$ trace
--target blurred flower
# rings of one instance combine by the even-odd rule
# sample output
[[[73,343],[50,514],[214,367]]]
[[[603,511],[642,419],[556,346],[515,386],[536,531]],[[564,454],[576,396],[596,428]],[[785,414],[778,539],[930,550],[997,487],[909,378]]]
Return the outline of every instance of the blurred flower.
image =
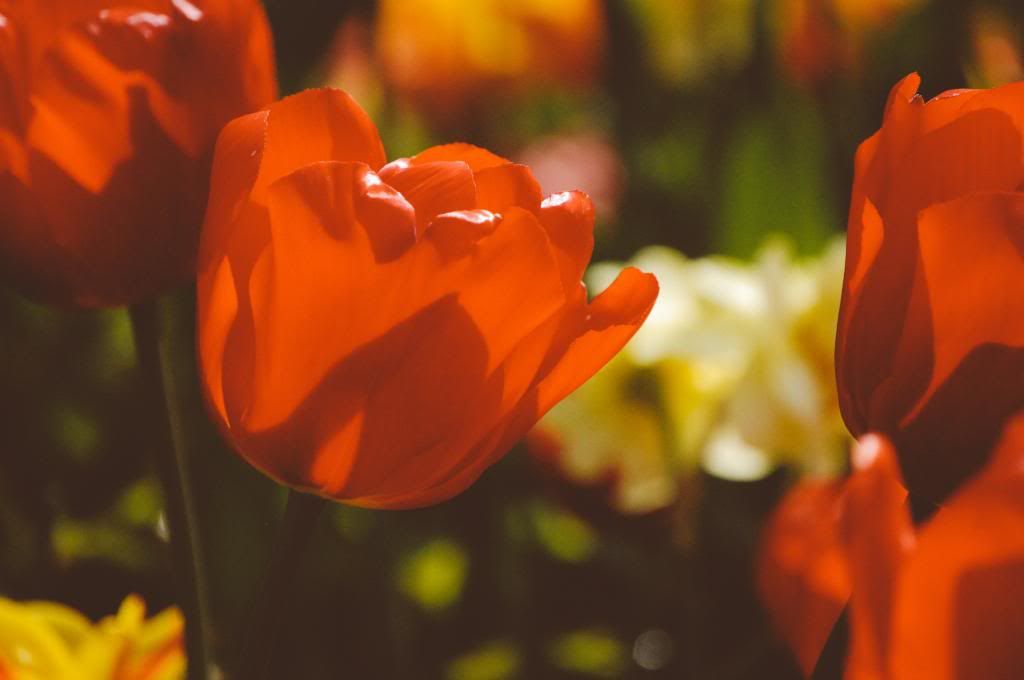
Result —
[[[566,672],[592,677],[611,678],[622,678],[626,673],[628,657],[627,651],[622,643],[615,635],[599,629],[589,630],[583,629],[574,631],[561,635],[550,643],[548,653],[552,665]]]
[[[198,235],[208,188],[209,165],[215,136],[226,121],[267,104],[276,94],[271,38],[261,4],[253,0],[141,0],[121,5],[115,0],[13,0],[0,4],[0,223],[0,269],[21,291],[50,302],[91,306],[123,304],[140,300],[193,275]]]
[[[324,63],[326,71],[323,81],[324,85],[346,90],[372,115],[381,108],[382,93],[372,48],[372,38],[371,29],[366,20],[358,16],[350,16],[344,20],[337,31]]]
[[[993,87],[1010,83],[1024,79],[1024,52],[1021,41],[1021,26],[1013,23],[1006,17],[991,9],[983,9],[975,12],[972,18],[971,33],[973,48],[973,63],[968,69],[968,79],[974,87]]]
[[[735,70],[745,64],[753,49],[756,12],[757,6],[755,0],[690,0],[683,2],[676,0],[629,0],[628,4],[635,18],[642,37],[641,43],[647,50],[647,56],[662,79],[674,83],[692,83],[713,76],[718,70]]]
[[[762,596],[789,643],[794,646],[808,677],[846,600],[850,600],[850,649],[844,678],[953,680],[957,678],[1015,678],[1024,663],[1024,652],[1019,643],[1024,627],[1019,607],[1024,589],[1024,416],[1012,421],[987,467],[956,492],[951,501],[917,530],[910,517],[895,452],[887,440],[873,435],[863,438],[852,453],[853,475],[840,486],[827,491],[799,485],[778,510],[764,537],[760,579]]]
[[[519,154],[521,162],[530,167],[544,192],[549,193],[569,187],[585,191],[592,198],[598,218],[608,219],[614,216],[624,180],[624,167],[613,143],[597,132],[581,132],[543,138],[532,143]]]
[[[446,680],[510,680],[519,677],[523,663],[522,654],[516,646],[509,642],[500,640],[487,643],[479,648],[458,657],[450,663],[445,674]]]
[[[145,605],[136,595],[125,599],[117,613],[94,624],[76,611],[58,603],[44,602],[19,603],[0,598],[0,677],[4,680],[178,680],[185,677],[185,660],[182,640],[184,619],[176,609],[168,609],[149,619],[145,619]]]
[[[553,409],[530,439],[535,443],[541,437],[558,445],[558,461],[568,477],[584,482],[596,482],[611,473],[616,481],[614,504],[624,512],[646,512],[670,504],[678,491],[676,477],[699,463],[713,475],[740,480],[758,479],[780,462],[792,462],[809,471],[828,472],[838,468],[845,439],[836,401],[831,357],[841,278],[842,244],[837,242],[823,257],[805,262],[793,261],[783,243],[767,244],[753,264],[717,257],[690,260],[665,247],[643,249],[631,263],[655,273],[663,289],[646,323],[621,354],[578,391]],[[615,276],[622,265],[607,263],[593,266],[587,279],[598,287]]]
[[[776,0],[776,44],[780,60],[787,75],[797,83],[810,86],[818,84],[836,71],[855,70],[858,66],[865,43],[872,33],[890,27],[895,19],[922,4],[926,0]]]
[[[775,510],[763,529],[755,573],[758,593],[774,626],[791,649],[806,677],[810,677],[834,625],[847,602],[851,588],[841,535],[840,519],[845,507],[845,489],[841,481],[821,478],[806,478],[792,489]]]
[[[377,130],[351,97],[338,90],[311,90],[229,123],[218,142],[209,209],[202,237],[198,294],[199,345],[206,396],[223,430],[245,459],[282,483],[352,504],[376,507],[406,507],[435,503],[459,493],[508,450],[550,407],[590,377],[626,343],[646,317],[658,292],[656,279],[630,268],[588,305],[580,280],[592,248],[593,207],[584,193],[570,192],[544,198],[529,169],[463,143],[443,146],[387,164]]]
[[[452,540],[438,538],[431,541],[404,558],[397,575],[397,585],[402,592],[426,611],[441,611],[456,603],[461,596],[469,569],[469,559],[464,549]]]
[[[852,61],[851,47],[846,36],[840,31],[835,19],[830,13],[828,0],[776,0],[777,34],[776,42],[780,61],[787,76],[798,84],[813,85],[823,80],[835,71],[847,67]]]
[[[849,242],[836,350],[839,396],[844,419],[855,437],[874,431],[888,436],[896,444],[909,490],[920,499],[939,502],[984,463],[1006,418],[1024,402],[1024,331],[1024,264],[1020,257],[1020,231],[1024,223],[1023,83],[986,91],[950,91],[926,103],[916,92],[920,80],[915,74],[898,83],[891,93],[882,128],[858,149],[849,223]]]
[[[556,3],[545,0],[381,0],[376,31],[376,50],[388,80],[398,93],[422,109],[441,118],[449,118],[484,98],[506,97],[514,93],[549,85],[561,89],[587,86],[595,77],[605,42],[604,18],[600,0],[566,0]]]

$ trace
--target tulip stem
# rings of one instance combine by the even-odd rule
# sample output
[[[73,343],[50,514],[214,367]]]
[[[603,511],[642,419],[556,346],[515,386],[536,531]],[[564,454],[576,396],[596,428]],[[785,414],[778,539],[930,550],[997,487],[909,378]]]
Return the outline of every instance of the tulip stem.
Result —
[[[162,317],[158,301],[154,299],[129,307],[139,369],[144,386],[143,397],[146,401],[147,424],[156,442],[156,469],[164,494],[164,517],[168,530],[173,572],[178,600],[185,617],[185,649],[187,656],[187,680],[207,680],[209,672],[205,587],[198,523],[187,456],[182,408],[171,362],[167,324]]]
[[[292,583],[301,566],[316,529],[317,521],[329,502],[318,496],[290,490],[283,518],[277,536],[263,585],[254,604],[237,666],[238,674],[231,677],[247,680],[264,680],[270,677],[270,666],[281,623],[286,617]]]

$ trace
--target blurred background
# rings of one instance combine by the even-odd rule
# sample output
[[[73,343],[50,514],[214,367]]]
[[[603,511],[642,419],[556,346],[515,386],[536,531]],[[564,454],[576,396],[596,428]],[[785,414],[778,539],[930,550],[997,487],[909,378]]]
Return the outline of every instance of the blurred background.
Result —
[[[855,147],[878,127],[889,87],[911,71],[921,72],[925,97],[950,88],[991,86],[1023,77],[1024,6],[1017,0],[562,0],[269,0],[283,94],[324,84],[348,89],[376,120],[391,159],[446,141],[470,141],[531,165],[546,192],[580,188],[593,196],[598,212],[596,251],[588,282],[597,293],[627,260],[658,274],[664,292],[648,324],[620,357],[547,417],[525,441],[462,496],[432,509],[383,513],[336,506],[318,529],[315,547],[296,588],[273,675],[282,678],[406,678],[480,680],[567,678],[799,678],[794,662],[772,633],[755,595],[756,537],[767,514],[796,475],[841,473],[847,439],[835,405],[831,351],[842,275],[843,233]],[[124,311],[70,312],[42,307],[0,290],[0,595],[63,601],[95,618],[112,612],[127,593],[140,593],[154,611],[173,603],[159,486],[153,474],[130,323]],[[283,492],[227,451],[206,419],[195,379],[191,290],[180,290],[165,308],[175,326],[176,387],[191,397],[187,420],[210,585],[215,645],[226,646],[260,580],[283,503]]]

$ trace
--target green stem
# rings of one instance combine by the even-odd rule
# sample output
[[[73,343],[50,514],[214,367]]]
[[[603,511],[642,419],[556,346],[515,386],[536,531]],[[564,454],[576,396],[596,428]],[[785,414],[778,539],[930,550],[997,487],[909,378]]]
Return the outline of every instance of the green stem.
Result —
[[[156,443],[156,468],[164,493],[164,513],[169,533],[173,572],[179,603],[185,615],[185,647],[188,663],[187,680],[207,680],[209,671],[205,585],[197,517],[190,478],[180,397],[176,389],[168,345],[167,330],[162,322],[158,301],[152,300],[131,306],[129,310],[133,329],[138,364],[144,385],[147,425]]]
[[[232,677],[242,680],[264,680],[269,678],[270,666],[281,623],[286,617],[292,583],[301,566],[316,529],[317,521],[329,502],[320,497],[290,490],[284,514],[264,582],[253,608],[237,665],[237,674]]]

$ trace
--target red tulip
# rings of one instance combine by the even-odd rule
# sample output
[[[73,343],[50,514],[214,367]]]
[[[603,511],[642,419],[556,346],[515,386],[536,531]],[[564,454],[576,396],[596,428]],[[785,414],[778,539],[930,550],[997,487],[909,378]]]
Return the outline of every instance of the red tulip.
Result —
[[[838,387],[843,417],[855,437],[872,431],[888,436],[895,443],[910,492],[937,503],[983,464],[1008,416],[1024,405],[1024,175],[1024,82],[986,91],[952,91],[926,102],[916,93],[920,78],[913,74],[892,90],[882,128],[858,149],[849,224],[848,251],[836,349]]]
[[[807,480],[795,487],[782,501],[763,530],[756,571],[757,589],[774,626],[793,651],[806,676],[810,676],[834,624],[845,606],[851,589],[838,520],[845,507],[845,489],[841,483],[825,480]]]
[[[313,90],[291,97],[227,125],[217,145],[208,213],[201,240],[198,304],[202,380],[212,412],[237,451],[249,462],[284,484],[334,499],[372,507],[409,507],[437,502],[459,493],[512,446],[544,412],[605,364],[635,332],[653,305],[658,285],[652,276],[628,268],[610,288],[588,303],[580,279],[592,251],[593,208],[584,193],[572,192],[543,197],[529,170],[474,146],[456,144],[431,148],[413,158],[387,163],[375,126],[349,96],[338,90]]]
[[[846,594],[850,594],[850,644],[845,676],[849,680],[960,680],[1017,678],[1024,665],[1024,648],[1019,644],[1024,628],[1021,606],[1024,594],[1024,415],[1012,419],[987,467],[958,490],[946,505],[916,531],[909,514],[895,450],[887,440],[873,435],[862,439],[853,454],[854,470],[824,515],[815,495],[800,487],[784,502],[770,526],[774,527],[796,513],[815,518],[816,531],[788,534],[771,531],[765,534],[761,581],[768,582],[763,571],[780,570],[779,556],[788,552],[814,555],[824,535],[839,537],[840,550],[834,553],[832,544],[811,563],[819,563],[835,553],[843,563],[833,571],[847,574]],[[791,622],[790,629],[782,629],[809,675],[845,599],[837,589],[822,598],[815,579],[821,569],[810,569],[798,574],[788,598],[777,591],[763,591],[774,620]],[[829,603],[826,615],[799,619],[809,600]]]
[[[193,276],[199,229],[205,205],[213,144],[221,127],[231,119],[264,106],[276,96],[272,46],[266,18],[258,0],[69,0],[8,0],[0,3],[0,268],[21,291],[50,302],[91,306],[136,302]]]

